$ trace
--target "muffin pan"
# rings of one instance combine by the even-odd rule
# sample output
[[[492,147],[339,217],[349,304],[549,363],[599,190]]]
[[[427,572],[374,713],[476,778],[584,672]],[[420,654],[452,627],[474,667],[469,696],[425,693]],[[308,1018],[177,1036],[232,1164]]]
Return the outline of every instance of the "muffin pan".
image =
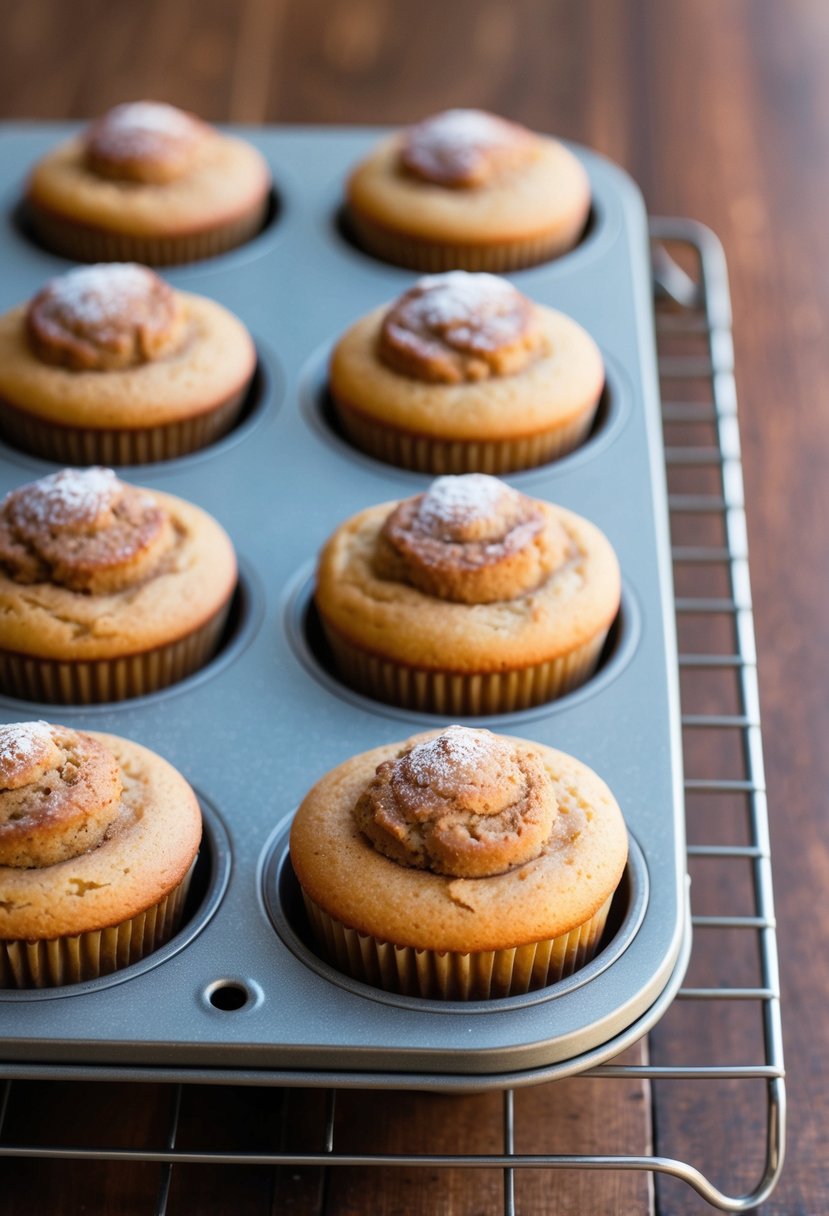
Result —
[[[342,976],[314,954],[285,848],[291,813],[316,778],[352,754],[446,722],[435,717],[382,705],[340,686],[315,629],[310,594],[314,555],[337,524],[367,504],[419,493],[431,478],[384,465],[354,450],[336,431],[325,399],[325,354],[351,320],[407,288],[416,276],[370,258],[349,244],[339,212],[343,177],[379,132],[312,129],[243,130],[271,162],[278,198],[271,224],[250,244],[220,257],[162,272],[174,284],[215,298],[239,315],[256,338],[261,363],[254,396],[237,429],[210,449],[176,461],[118,470],[125,479],[190,498],[221,520],[238,548],[243,578],[234,630],[224,650],[204,671],[158,694],[112,705],[53,707],[0,697],[1,719],[45,718],[131,737],[166,756],[189,778],[207,806],[209,826],[189,918],[173,942],[136,966],[93,983],[39,992],[0,991],[0,1061],[33,1074],[81,1065],[112,1075],[242,1076],[248,1070],[301,1084],[390,1084],[451,1090],[530,1082],[591,1066],[617,1052],[653,1024],[680,983],[689,949],[676,654],[645,213],[640,195],[620,169],[577,147],[591,178],[595,204],[586,234],[578,248],[556,261],[508,276],[527,295],[575,317],[598,341],[608,367],[608,388],[594,431],[583,448],[553,464],[508,477],[510,484],[586,515],[608,535],[620,558],[624,583],[622,611],[598,674],[583,687],[546,707],[466,721],[537,740],[578,756],[608,782],[623,810],[632,838],[631,857],[602,948],[592,963],[567,980],[526,996],[486,1002],[432,1002],[380,992]],[[11,308],[70,265],[29,242],[17,206],[28,166],[69,129],[62,126],[7,126],[0,134],[5,220],[0,232],[0,310]],[[0,444],[0,493],[57,467]]]

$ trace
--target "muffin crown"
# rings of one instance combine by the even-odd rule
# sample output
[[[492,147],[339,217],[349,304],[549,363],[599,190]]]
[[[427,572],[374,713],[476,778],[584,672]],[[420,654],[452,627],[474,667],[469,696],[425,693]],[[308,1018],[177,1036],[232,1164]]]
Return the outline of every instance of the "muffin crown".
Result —
[[[0,725],[0,865],[21,868],[39,868],[65,861],[97,848],[119,815],[122,786],[117,760],[98,740],[68,728],[37,721]]]
[[[400,864],[458,878],[477,878],[501,873],[539,857],[550,835],[558,807],[551,783],[539,756],[517,750],[508,739],[480,730],[451,725],[444,733],[403,751],[399,758],[379,764],[375,776],[354,807],[355,821],[377,850]]]
[[[483,186],[493,178],[531,160],[535,153],[538,138],[524,127],[484,111],[473,109],[451,109],[430,117],[406,129],[403,134],[400,156],[401,166],[411,174],[429,183],[451,188],[473,188]]]
[[[380,572],[406,581],[427,594],[457,603],[480,604],[513,599],[539,587],[567,557],[569,542],[560,524],[548,517],[541,504],[485,473],[439,477],[427,492],[397,504],[381,530],[378,560]]]
[[[182,301],[170,285],[148,268],[130,263],[114,263],[80,267],[50,281],[31,301],[26,312],[26,331],[30,345],[38,358],[46,363],[82,371],[109,371],[132,367],[172,354],[184,341],[186,321]]]
[[[163,184],[184,175],[195,163],[202,145],[209,134],[209,127],[195,116],[165,103],[142,101],[117,105],[88,127],[84,140],[86,167],[103,178],[148,184]]]
[[[393,303],[383,319],[379,339],[379,357],[393,371],[428,382],[451,383],[473,382],[519,372],[543,354],[543,340],[532,302],[516,290],[507,280],[490,274],[453,271],[445,274],[425,277]]]
[[[134,586],[154,575],[173,543],[174,535],[169,516],[148,491],[122,483],[111,469],[94,467],[86,470],[66,469],[12,491],[0,504],[0,564],[15,581],[24,584],[48,582],[80,592],[105,595]]]

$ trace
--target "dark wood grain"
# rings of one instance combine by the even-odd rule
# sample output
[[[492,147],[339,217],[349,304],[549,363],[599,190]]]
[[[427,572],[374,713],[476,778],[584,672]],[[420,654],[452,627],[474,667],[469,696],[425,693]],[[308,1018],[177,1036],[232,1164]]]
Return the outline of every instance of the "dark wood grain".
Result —
[[[829,1211],[829,1178],[822,1144],[829,1111],[829,965],[826,948],[829,871],[823,808],[829,782],[825,644],[829,578],[829,407],[826,327],[829,314],[829,233],[824,196],[829,175],[829,7],[821,0],[731,0],[728,4],[625,0],[421,0],[412,4],[392,0],[94,0],[1,0],[0,13],[0,118],[85,118],[119,99],[159,95],[217,121],[402,122],[451,104],[479,104],[593,146],[623,164],[638,179],[652,213],[689,214],[710,225],[723,240],[731,272],[746,487],[782,959],[784,1012],[791,1095],[789,1158],[782,1182],[764,1212],[786,1215]],[[700,1114],[711,1109],[691,1084],[657,1091],[657,1137],[660,1151],[683,1151],[729,1185],[735,1161],[745,1160],[749,1186],[760,1096],[750,1087],[723,1094],[722,1108],[730,1112],[727,1137]],[[446,1201],[411,1179],[374,1190],[378,1207],[365,1208],[367,1179],[350,1176],[328,1193],[328,1211],[497,1211],[500,1181],[486,1182],[476,1205],[473,1179],[452,1179]],[[39,1210],[11,1197],[36,1181],[57,1177],[45,1212],[104,1211],[112,1174],[102,1167],[30,1166],[6,1170],[5,1211]],[[656,1057],[684,1046],[690,1058],[708,1053],[714,1028],[680,1008],[670,1013],[652,1041]],[[664,1183],[659,1189],[661,1213],[701,1212],[705,1206],[685,1189]],[[524,1212],[548,1212],[559,1181],[544,1180],[522,1196]],[[582,1196],[571,1211],[639,1211],[642,1203],[616,1195],[601,1207]],[[440,1122],[441,1102],[404,1103],[414,1122]],[[312,1180],[291,1209],[286,1180],[272,1210],[310,1210]],[[536,1098],[539,1119],[552,1119],[559,1091],[544,1087]],[[695,882],[717,894],[717,875],[699,872]],[[170,1211],[188,1210],[175,1193]],[[715,956],[694,965],[722,967]],[[140,1177],[129,1192],[143,1193]]]

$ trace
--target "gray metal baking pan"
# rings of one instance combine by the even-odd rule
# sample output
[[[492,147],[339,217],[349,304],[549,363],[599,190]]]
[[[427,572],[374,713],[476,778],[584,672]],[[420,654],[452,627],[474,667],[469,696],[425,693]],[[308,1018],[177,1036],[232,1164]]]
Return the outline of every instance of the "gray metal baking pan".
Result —
[[[645,211],[639,193],[624,172],[591,152],[575,147],[592,179],[594,206],[587,232],[577,249],[556,261],[510,276],[524,293],[575,316],[598,341],[607,363],[608,385],[594,433],[579,451],[553,464],[508,478],[518,488],[582,512],[605,530],[619,554],[624,581],[622,610],[598,673],[586,686],[550,705],[517,714],[466,720],[569,750],[599,772],[616,793],[631,833],[631,858],[603,947],[593,962],[573,977],[527,996],[475,1003],[435,1002],[394,996],[352,981],[318,958],[304,923],[286,850],[286,826],[299,800],[322,773],[356,752],[401,738],[443,720],[378,704],[344,688],[329,669],[309,605],[314,555],[338,522],[367,504],[420,492],[430,479],[384,465],[351,449],[331,424],[325,394],[325,361],[332,342],[354,318],[405,289],[415,276],[364,255],[349,243],[340,219],[341,184],[349,168],[380,134],[376,129],[244,129],[272,165],[276,189],[272,219],[261,235],[236,252],[164,273],[173,284],[217,298],[244,319],[259,345],[260,372],[244,418],[232,434],[206,451],[184,459],[120,471],[127,480],[177,493],[207,508],[227,527],[241,557],[242,583],[223,652],[203,672],[160,694],[114,705],[57,708],[0,697],[0,720],[40,717],[131,736],[169,758],[197,787],[208,828],[187,923],[173,941],[140,964],[91,983],[40,992],[0,992],[0,1074],[179,1075],[191,1080],[268,1075],[287,1083],[388,1084],[454,1089],[522,1083],[580,1070],[614,1054],[653,1023],[681,981],[689,947],[676,652]],[[72,127],[15,124],[0,131],[4,194],[0,202],[0,311],[24,300],[69,264],[31,243],[17,204],[29,165]],[[0,493],[56,467],[0,444]]]

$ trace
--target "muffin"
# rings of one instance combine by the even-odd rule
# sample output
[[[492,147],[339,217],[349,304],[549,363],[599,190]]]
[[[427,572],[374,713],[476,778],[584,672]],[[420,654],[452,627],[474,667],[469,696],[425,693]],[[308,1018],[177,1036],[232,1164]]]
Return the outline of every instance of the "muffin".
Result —
[[[78,268],[50,281],[33,299],[0,317],[0,431],[14,444],[41,457],[61,463],[135,464],[178,457],[204,447],[221,437],[237,420],[256,367],[256,349],[243,323],[213,300],[175,290],[149,269],[130,263]]]
[[[51,250],[77,261],[136,261],[156,265],[187,262],[218,254],[246,242],[262,228],[269,203],[271,176],[263,156],[247,142],[222,133],[188,113],[163,103],[144,101],[118,105],[79,134],[46,154],[33,168],[26,190],[26,211],[36,239]]]
[[[557,141],[480,110],[456,109],[436,114],[384,140],[354,169],[347,184],[347,221],[357,242],[368,252],[385,261],[426,272],[460,269],[504,272],[546,261],[571,249],[580,238],[588,218],[591,198],[589,179],[579,160]]]
[[[503,278],[460,271],[423,278],[392,304],[382,306],[357,321],[336,344],[330,363],[329,388],[335,414],[347,438],[356,446],[386,463],[430,473],[503,473],[536,466],[561,457],[583,442],[593,422],[604,385],[604,363],[595,343],[581,326],[565,315],[529,300]]]
[[[201,814],[195,795],[183,777],[164,759],[136,743],[113,736],[34,721],[0,726],[0,988],[52,987],[96,978],[136,962],[164,943],[178,928],[201,835]]]
[[[620,810],[608,787],[583,763],[552,748],[475,729],[454,726],[362,753],[331,771],[310,791],[297,812],[290,836],[290,854],[314,934],[330,961],[352,977],[384,989],[416,996],[447,999],[482,999],[510,996],[541,988],[575,971],[592,957],[600,941],[611,902],[627,861],[627,835]]]
[[[564,508],[526,496],[485,474],[438,478],[426,492],[404,501],[383,503],[356,514],[337,529],[321,552],[314,601],[337,671],[345,683],[374,698],[407,708],[445,714],[486,714],[518,710],[553,699],[583,683],[593,672],[620,602],[620,574],[613,548],[596,526]]]
[[[83,471],[67,469],[16,489],[0,503],[0,688],[5,694],[53,703],[86,703],[124,699],[161,689],[200,668],[214,654],[223,630],[238,575],[232,543],[218,523],[198,507],[170,495],[124,484],[110,469],[94,467]]]

